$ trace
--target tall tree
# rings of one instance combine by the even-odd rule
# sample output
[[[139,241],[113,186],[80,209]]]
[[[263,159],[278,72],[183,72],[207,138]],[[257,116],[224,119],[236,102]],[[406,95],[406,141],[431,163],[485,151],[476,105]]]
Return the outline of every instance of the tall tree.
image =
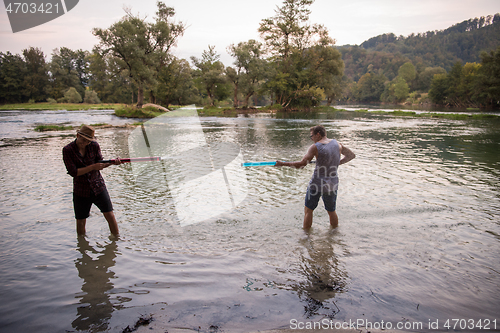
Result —
[[[446,104],[448,85],[447,78],[447,74],[435,74],[432,80],[431,85],[429,92],[429,97],[432,102],[436,104]]]
[[[307,23],[311,12],[308,7],[312,4],[314,0],[284,0],[283,5],[275,10],[276,16],[260,21],[259,33],[264,40],[267,51],[271,56],[274,76],[267,82],[267,86],[275,97],[277,102],[285,107],[313,105],[319,103],[318,98],[324,95],[323,90],[319,85],[320,80],[315,74],[314,67],[306,51],[318,48],[327,48],[333,46],[334,40],[329,37],[327,29],[323,25]]]
[[[488,52],[490,53],[483,52],[481,55],[481,68],[479,71],[479,82],[481,89],[483,92],[483,98],[486,104],[488,104],[492,106],[499,107],[500,99],[500,46],[495,50]]]
[[[199,81],[209,100],[210,107],[215,105],[217,90],[218,86],[227,82],[224,73],[225,68],[223,64],[220,60],[220,55],[215,50],[215,46],[210,46],[209,44],[208,49],[203,51],[201,60],[193,56],[191,58],[193,63],[198,70],[193,74]]]
[[[90,88],[98,94],[99,98],[103,101],[107,101],[107,93],[106,88],[108,83],[110,79],[106,57],[100,54],[96,47],[88,57],[89,63],[88,69],[89,73],[88,82]]]
[[[259,32],[263,38],[271,55],[281,58],[285,64],[285,66],[292,52],[306,48],[308,45],[310,36],[315,33],[319,26],[311,26],[307,24],[311,10],[308,8],[315,0],[284,0],[282,7],[278,7],[275,11],[276,15],[274,17],[262,20],[259,28]]]
[[[15,103],[24,102],[26,99],[24,88],[24,80],[27,73],[26,68],[26,64],[21,56],[12,54],[10,52],[4,53],[0,52],[0,103]]]
[[[135,100],[135,95],[136,87],[131,80],[127,70],[123,70],[115,61],[118,59],[109,54],[101,55],[96,47],[91,54],[88,58],[89,60],[89,75],[88,73],[89,87],[96,92],[100,100],[107,103],[124,103],[133,104]]]
[[[23,55],[26,66],[27,73],[24,80],[25,93],[29,99],[31,99],[37,102],[45,101],[48,95],[49,79],[45,57],[42,51],[38,48],[31,47],[28,49],[23,50]]]
[[[328,105],[329,105],[342,94],[342,88],[341,83],[343,74],[344,64],[341,58],[341,53],[337,50],[327,45],[317,45],[306,50],[304,59],[308,60],[304,63],[305,75],[302,81],[311,86],[316,86],[323,89]]]
[[[169,64],[168,66],[161,68],[158,80],[159,82],[157,92],[159,101],[167,107],[172,103],[176,103],[179,105],[184,105],[196,102],[196,99],[198,95],[198,91],[195,86],[192,75],[192,70],[187,60],[174,58]]]
[[[460,62],[456,62],[449,73],[447,75],[447,84],[448,88],[446,92],[447,99],[447,103],[453,106],[461,106],[463,97],[466,93],[466,88],[463,84],[463,79],[464,75],[463,68],[462,64]]]
[[[99,46],[104,54],[109,52],[115,57],[122,70],[127,70],[130,77],[136,84],[138,88],[137,106],[142,107],[144,100],[144,89],[155,85],[158,72],[161,67],[167,65],[171,56],[170,52],[172,48],[183,34],[185,29],[184,23],[175,23],[172,19],[175,14],[173,7],[167,7],[163,2],[157,1],[158,10],[154,22],[148,22],[144,19],[133,15],[130,10],[126,10],[126,16],[106,30],[98,28],[93,29],[93,34],[99,38],[100,42]]]
[[[228,78],[232,83],[234,87],[233,102],[235,107],[239,106],[238,99],[238,95],[241,91],[244,99],[244,106],[248,107],[250,98],[258,91],[262,79],[264,78],[266,70],[266,61],[262,57],[263,53],[262,48],[262,44],[254,40],[250,40],[247,42],[241,42],[236,45],[232,43],[228,48],[229,53],[234,59],[234,68],[230,67],[226,68],[226,74]]]
[[[232,67],[227,67],[225,70],[226,79],[233,85],[233,107],[236,108],[239,106],[239,90],[240,82],[242,78],[242,74],[240,71],[241,69],[237,67],[236,69]]]
[[[52,54],[52,58],[49,64],[51,87],[51,95],[53,99],[60,99],[69,88],[74,87],[81,96],[83,96],[85,92],[85,85],[81,82],[80,77],[86,74],[78,73],[77,68],[77,52],[65,47],[61,47],[54,50]],[[85,72],[87,66],[84,59],[78,65],[85,68]]]

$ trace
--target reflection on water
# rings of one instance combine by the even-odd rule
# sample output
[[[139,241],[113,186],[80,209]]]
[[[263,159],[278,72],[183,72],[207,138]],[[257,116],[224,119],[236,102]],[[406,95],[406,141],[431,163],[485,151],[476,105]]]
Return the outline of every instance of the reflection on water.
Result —
[[[353,150],[358,158],[339,169],[340,184],[337,205],[339,228],[331,231],[322,203],[315,211],[312,233],[305,235],[302,229],[304,193],[314,167],[299,169],[264,167],[246,168],[247,196],[237,207],[206,221],[182,227],[177,216],[174,197],[169,182],[194,181],[178,163],[159,168],[145,168],[138,178],[131,164],[106,168],[103,173],[120,227],[121,239],[108,242],[109,230],[98,209],[93,209],[87,223],[88,238],[77,239],[71,199],[72,183],[61,160],[61,148],[73,138],[73,131],[12,141],[0,148],[0,293],[7,302],[0,302],[0,332],[122,331],[143,316],[152,313],[157,330],[180,328],[201,331],[247,332],[289,326],[290,320],[304,321],[365,319],[373,321],[442,321],[451,318],[494,320],[499,308],[500,262],[500,122],[496,120],[461,121],[441,119],[396,118],[387,115],[337,114],[287,114],[285,119],[265,114],[227,118],[199,118],[207,144],[226,142],[236,145],[244,161],[299,160],[310,145],[309,127],[320,122],[330,135]],[[129,138],[132,128],[100,128],[97,132],[104,158],[130,157]],[[196,181],[184,191],[196,191]]]
[[[95,250],[84,236],[78,238],[78,250],[82,256],[75,261],[75,265],[78,271],[78,275],[83,281],[81,289],[82,292],[75,297],[79,299],[79,305],[77,309],[77,318],[72,322],[72,326],[76,329],[83,331],[87,331],[98,332],[106,330],[113,311],[113,305],[110,299],[110,292],[114,287],[111,279],[115,278],[115,273],[109,269],[114,266],[118,247],[115,240],[104,246],[100,251]]]
[[[292,290],[295,290],[304,304],[304,314],[305,318],[313,318],[316,316],[323,316],[327,318],[333,319],[340,310],[334,301],[336,294],[344,292],[348,284],[348,273],[339,261],[336,251],[343,252],[342,248],[346,249],[335,230],[331,230],[324,237],[313,240],[309,237],[302,238],[300,241],[301,245],[306,249],[306,253],[300,255],[300,269],[298,273],[306,279],[292,285]]]

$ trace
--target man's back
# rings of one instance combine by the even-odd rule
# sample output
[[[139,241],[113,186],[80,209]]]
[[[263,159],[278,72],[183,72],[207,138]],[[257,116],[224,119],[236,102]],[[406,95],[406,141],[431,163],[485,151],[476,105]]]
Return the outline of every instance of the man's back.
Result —
[[[338,186],[338,176],[337,172],[340,160],[340,149],[339,144],[335,139],[331,139],[328,143],[318,142],[315,143],[318,151],[316,161],[316,166],[311,179],[310,184],[315,184],[319,190],[320,189],[325,192],[335,191]]]

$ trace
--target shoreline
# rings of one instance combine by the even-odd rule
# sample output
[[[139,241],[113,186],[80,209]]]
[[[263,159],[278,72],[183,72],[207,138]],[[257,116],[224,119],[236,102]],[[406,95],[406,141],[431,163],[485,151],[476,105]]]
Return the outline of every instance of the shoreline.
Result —
[[[305,110],[299,110],[283,111],[276,107],[270,106],[259,108],[250,107],[246,108],[221,107],[199,108],[199,112],[200,116],[206,116],[235,117],[242,114],[247,115],[261,113],[265,113],[275,115],[288,114],[321,112],[332,113],[344,112],[358,114],[362,113],[372,115],[384,115],[398,117],[431,118],[440,118],[456,120],[481,119],[500,119],[500,113],[490,113],[496,111],[490,110],[451,111],[440,111],[397,109],[395,105],[393,110],[385,110],[369,109],[364,106],[358,109],[351,109],[337,108],[334,106],[320,106]],[[137,126],[148,120],[165,113],[166,112],[145,112],[141,109],[124,114],[119,111],[125,108],[132,109],[124,104],[73,104],[67,103],[61,104],[37,103],[31,104],[25,103],[23,104],[8,104],[0,106],[0,111],[80,111],[103,110],[115,110],[114,115],[121,118],[138,119],[143,120],[132,124],[127,124],[127,126]],[[41,132],[63,130],[68,129],[48,123],[40,125],[36,130]],[[122,125],[96,124],[92,125],[98,128],[113,127],[124,127]],[[172,112],[180,107],[174,106]],[[346,107],[345,104],[340,107]]]

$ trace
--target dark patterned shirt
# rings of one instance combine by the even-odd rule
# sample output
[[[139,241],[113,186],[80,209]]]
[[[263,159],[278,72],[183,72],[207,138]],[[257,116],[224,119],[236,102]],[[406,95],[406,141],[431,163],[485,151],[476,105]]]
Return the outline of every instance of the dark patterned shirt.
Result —
[[[99,170],[94,170],[82,175],[77,176],[77,169],[85,167],[94,164],[103,159],[101,153],[100,147],[97,142],[92,142],[86,146],[85,156],[81,155],[75,139],[74,141],[67,145],[63,149],[63,158],[68,174],[73,177],[73,191],[77,196],[86,197],[90,197],[92,193],[97,195],[107,188]]]

